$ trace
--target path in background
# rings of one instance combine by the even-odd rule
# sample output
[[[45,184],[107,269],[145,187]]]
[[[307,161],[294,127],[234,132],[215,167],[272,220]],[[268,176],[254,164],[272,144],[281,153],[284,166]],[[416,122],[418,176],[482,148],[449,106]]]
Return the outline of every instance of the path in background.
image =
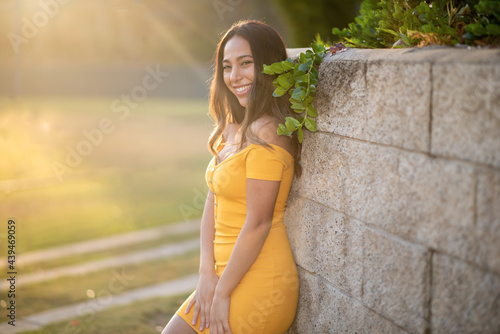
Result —
[[[112,298],[104,300],[92,299],[82,302],[64,306],[29,315],[23,318],[16,319],[16,326],[11,326],[6,322],[0,323],[0,334],[11,334],[40,329],[48,324],[76,318],[87,314],[101,311],[105,309],[155,297],[168,297],[195,290],[199,275],[194,274],[173,280],[124,292],[120,294],[112,295]],[[25,265],[81,254],[104,250],[126,245],[131,245],[146,241],[150,241],[167,236],[180,235],[199,230],[199,221],[195,220],[130,233],[87,241],[24,254],[18,260]],[[188,252],[199,247],[199,238],[189,239],[189,240],[115,257],[74,265],[55,268],[41,273],[21,275],[18,283],[26,284],[53,279],[64,276],[81,274],[131,263],[135,263],[161,257],[165,258]],[[7,286],[1,281],[0,290],[4,290]]]
[[[129,304],[138,301],[158,297],[168,297],[195,290],[198,280],[198,275],[195,274],[163,283],[133,290],[117,295],[113,295],[111,299],[102,301],[96,299],[61,307],[27,316],[22,319],[16,320],[16,326],[11,326],[6,323],[0,324],[0,333],[5,334],[9,334],[20,333],[24,331],[40,329],[49,324],[66,320],[72,319],[104,310],[111,307]]]
[[[177,235],[192,232],[199,229],[199,220],[193,220],[191,221],[167,225],[159,227],[126,233],[119,235],[71,244],[39,251],[30,252],[25,254],[19,254],[17,261],[18,265],[26,265],[38,262],[52,260],[78,254],[82,254],[110,249],[125,245],[130,245],[147,241],[151,241],[163,237],[170,235]],[[0,258],[0,268],[7,266],[6,258]]]

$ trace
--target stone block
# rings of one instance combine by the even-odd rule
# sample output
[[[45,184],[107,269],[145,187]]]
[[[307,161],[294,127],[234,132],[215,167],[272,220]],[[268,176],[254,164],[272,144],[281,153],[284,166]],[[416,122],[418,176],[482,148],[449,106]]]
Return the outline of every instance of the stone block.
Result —
[[[353,219],[349,219],[344,215],[333,210],[301,198],[290,197],[285,217],[285,222],[296,263],[310,272],[314,272],[337,288],[357,298],[361,298],[362,257],[363,253],[362,244],[362,225]]]
[[[500,276],[483,271],[478,268],[441,254],[434,254],[433,261],[431,316],[432,333],[456,333],[495,334],[499,332],[500,326]]]
[[[483,265],[500,275],[500,172],[488,169],[483,169],[478,171],[477,184],[477,231],[478,249],[477,258],[475,262]]]
[[[300,294],[296,320],[287,334],[299,334],[352,333],[408,333],[383,317],[365,307],[357,300],[348,296],[333,288],[316,276],[300,268],[299,267],[300,287]]]
[[[366,82],[365,78],[366,70],[366,62],[338,61],[333,61],[328,63],[323,63],[320,68],[320,76],[318,86],[318,90],[314,104],[318,111],[317,123],[319,131],[325,131],[356,138],[367,139],[370,130],[367,126],[366,112],[367,98]]]
[[[432,77],[433,96],[432,101],[432,119],[431,152],[437,155],[468,160],[490,165],[500,167],[500,67],[498,63],[488,64],[469,64],[465,66],[460,63],[440,63],[433,66]]]
[[[305,138],[302,153],[303,176],[294,182],[291,192],[309,199],[407,240],[452,254],[466,260],[474,261],[477,250],[477,241],[475,237],[474,210],[474,169],[466,164],[442,159],[435,159],[423,154],[348,139],[324,133],[309,134]]]
[[[428,304],[430,269],[430,256],[428,250],[420,246],[399,240],[365,229],[363,236],[364,242],[363,267],[363,303],[376,312],[381,314],[412,333],[424,333],[428,325]]]
[[[320,69],[320,77],[319,88],[315,104],[319,114],[317,121],[319,130],[379,143],[424,151],[428,150],[429,142],[429,128],[431,87],[430,80],[430,63],[386,63],[376,62],[368,63],[360,61],[331,61],[323,63]]]

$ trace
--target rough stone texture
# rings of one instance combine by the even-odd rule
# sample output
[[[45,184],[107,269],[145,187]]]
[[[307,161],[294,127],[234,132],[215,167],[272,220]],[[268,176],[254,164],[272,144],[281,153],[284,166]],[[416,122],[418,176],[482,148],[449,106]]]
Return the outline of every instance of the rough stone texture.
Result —
[[[366,65],[364,62],[342,61],[336,61],[334,62],[324,62],[320,68],[319,87],[321,87],[316,96],[314,104],[317,108],[321,108],[322,112],[317,116],[317,124],[318,130],[336,133],[343,135],[348,135],[352,137],[365,139],[370,138],[370,133],[368,132],[366,115],[367,101],[367,93],[365,76],[366,74]]]
[[[500,167],[500,66],[484,64],[471,64],[466,67],[461,64],[440,64],[434,66],[433,70],[432,129],[431,150],[433,154],[469,160]]]
[[[445,161],[432,158],[426,155],[393,148],[365,143],[323,133],[316,133],[305,137],[302,156],[303,176],[294,183],[292,192],[308,198],[400,237],[473,261],[475,257],[477,246],[474,229],[474,173],[473,168],[458,162]]]
[[[384,315],[402,327],[413,333],[423,333],[427,325],[427,318],[426,307],[428,303],[428,291],[427,283],[430,272],[429,252],[423,247],[400,241],[392,237],[383,236],[379,233],[375,233],[367,229],[363,235],[364,244],[363,265],[363,300],[364,304],[379,313]]]
[[[477,191],[477,230],[478,250],[476,263],[483,264],[491,270],[495,271],[500,276],[500,172],[487,169],[483,169],[478,172]]]
[[[296,320],[289,333],[500,333],[500,50],[470,50],[438,47],[391,50],[353,50],[329,56],[320,68],[320,84],[317,95],[318,133],[305,133],[302,154],[303,176],[294,181],[285,218],[285,222],[300,275],[300,299]]]
[[[453,333],[498,334],[500,329],[500,277],[478,269],[462,262],[440,254],[435,254],[433,258],[432,296],[431,315],[432,333]]]
[[[362,270],[362,263],[359,259],[363,256],[362,242],[362,225],[358,222],[328,208],[309,201],[298,198],[289,198],[290,209],[286,211],[286,224],[296,263],[309,271],[314,272],[341,290],[361,300]]]
[[[438,46],[428,46],[430,47],[418,48],[388,49],[376,49],[372,50],[354,49],[349,49],[345,52],[328,55],[325,60],[328,61],[341,61],[345,60],[352,61],[364,61],[372,63],[376,62],[395,63],[405,63],[409,64],[422,63],[441,64],[439,63],[479,64],[477,63],[497,65],[500,61],[500,49],[474,49],[470,50],[457,48]],[[292,57],[297,55],[307,49],[292,49],[288,52]]]
[[[300,289],[299,305],[295,322],[287,333],[290,334],[310,334],[341,333],[408,333],[378,314],[363,306],[361,302],[342,293],[326,283],[317,276],[299,268],[299,275],[301,284]]]
[[[430,78],[430,64],[415,64],[393,63],[389,64],[346,61],[327,61],[322,65],[319,85],[323,88],[318,92],[315,105],[323,111],[317,119],[319,130],[385,144],[423,151],[428,149],[429,143],[429,105],[431,91]]]

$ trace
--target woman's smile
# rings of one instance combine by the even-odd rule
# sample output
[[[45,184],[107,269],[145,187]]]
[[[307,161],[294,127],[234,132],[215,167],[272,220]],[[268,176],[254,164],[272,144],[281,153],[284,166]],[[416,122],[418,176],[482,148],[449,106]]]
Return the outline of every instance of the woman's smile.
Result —
[[[249,92],[252,85],[250,84],[246,85],[240,86],[233,86],[234,90],[235,90],[236,94],[237,95],[241,96],[247,94]]]

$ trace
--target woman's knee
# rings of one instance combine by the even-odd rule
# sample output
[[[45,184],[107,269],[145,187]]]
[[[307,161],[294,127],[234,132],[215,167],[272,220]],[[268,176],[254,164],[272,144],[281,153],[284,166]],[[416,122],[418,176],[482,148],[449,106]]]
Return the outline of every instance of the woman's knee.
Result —
[[[196,334],[196,331],[190,327],[186,321],[179,316],[178,315],[174,315],[164,329],[161,334]]]

